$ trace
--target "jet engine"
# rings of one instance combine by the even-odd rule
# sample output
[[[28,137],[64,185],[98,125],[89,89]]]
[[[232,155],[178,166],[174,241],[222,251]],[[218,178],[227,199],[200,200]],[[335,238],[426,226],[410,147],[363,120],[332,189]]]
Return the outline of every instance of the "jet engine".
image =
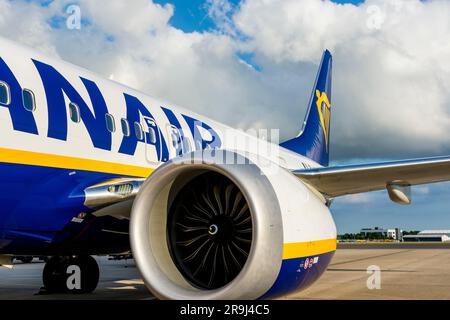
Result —
[[[229,151],[214,150],[207,152],[194,152],[171,160],[157,169],[142,186],[134,202],[131,215],[130,232],[132,250],[138,267],[146,285],[159,299],[247,299],[270,298],[305,288],[314,282],[325,270],[336,248],[336,228],[323,198],[288,171],[271,162]]]

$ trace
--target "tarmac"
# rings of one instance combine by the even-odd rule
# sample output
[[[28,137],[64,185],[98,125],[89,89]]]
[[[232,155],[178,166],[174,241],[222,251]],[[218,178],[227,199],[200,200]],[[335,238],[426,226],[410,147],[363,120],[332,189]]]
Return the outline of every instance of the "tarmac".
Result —
[[[411,247],[392,244],[383,246],[384,245],[347,245],[339,246],[333,259],[324,275],[314,284],[309,288],[303,291],[290,294],[282,299],[344,299],[348,300],[411,299],[450,299],[450,246],[418,244]],[[36,260],[29,264],[17,263],[13,269],[0,268],[0,300],[71,300],[75,299],[92,300],[143,300],[154,299],[143,284],[133,260],[110,261],[105,257],[95,257],[99,263],[101,275],[98,287],[94,293],[78,295],[68,294],[37,294],[42,285],[41,275],[44,264]]]
[[[339,246],[333,259],[324,275],[314,284],[309,288],[301,292],[288,295],[284,299],[370,300],[402,300],[421,299],[443,300],[450,299],[450,247],[437,244],[414,244],[410,246],[399,244],[380,245],[369,244],[367,245],[353,245]],[[369,270],[380,270],[379,277],[379,283],[374,281],[374,272]]]
[[[19,262],[15,264],[13,269],[0,268],[0,300],[143,300],[154,299],[145,286],[141,278],[133,260],[122,260],[118,261],[108,260],[107,257],[95,257],[99,264],[100,272],[100,280],[97,288],[92,294],[39,294],[42,284],[42,272],[45,264],[35,259],[31,264],[23,264]]]

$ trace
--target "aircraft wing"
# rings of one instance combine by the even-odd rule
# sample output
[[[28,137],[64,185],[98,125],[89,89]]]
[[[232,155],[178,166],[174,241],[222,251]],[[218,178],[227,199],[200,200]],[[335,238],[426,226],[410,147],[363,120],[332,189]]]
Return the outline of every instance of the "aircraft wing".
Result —
[[[330,167],[300,170],[292,171],[296,176],[329,198],[352,194],[385,189],[391,185],[407,186],[437,182],[450,181],[450,157],[437,157],[431,158],[408,160],[392,162]]]

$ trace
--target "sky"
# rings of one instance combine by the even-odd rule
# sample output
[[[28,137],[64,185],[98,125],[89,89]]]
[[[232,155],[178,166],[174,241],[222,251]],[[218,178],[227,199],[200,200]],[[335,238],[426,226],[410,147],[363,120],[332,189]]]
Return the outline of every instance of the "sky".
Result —
[[[193,110],[240,129],[279,128],[282,140],[295,136],[299,131],[323,50],[328,49],[333,53],[333,85],[331,127],[331,159],[333,165],[450,155],[450,54],[450,0],[373,0],[357,1],[303,0],[99,0],[0,0],[0,35],[32,47],[44,53],[76,64],[135,88]],[[405,229],[450,229],[450,183],[413,187],[413,205],[402,206],[390,202],[385,191],[344,197],[335,200],[331,209],[339,232],[358,232],[361,227],[399,227]],[[80,10],[80,28],[69,28],[67,22],[73,15],[74,6]]]
[[[216,26],[215,21],[208,14],[208,2],[204,0],[154,0],[153,2],[161,5],[170,4],[175,7],[174,13],[169,22],[173,26],[187,32],[213,30]],[[363,0],[335,0],[334,3],[344,4],[348,3],[357,5],[363,2]],[[231,0],[227,1],[234,6],[238,6],[241,1],[239,0]]]

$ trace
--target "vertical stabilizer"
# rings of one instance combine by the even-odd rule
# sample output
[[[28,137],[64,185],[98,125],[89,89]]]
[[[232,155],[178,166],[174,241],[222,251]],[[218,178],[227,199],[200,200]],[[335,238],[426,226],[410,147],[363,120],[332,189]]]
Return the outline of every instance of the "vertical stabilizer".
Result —
[[[329,162],[329,148],[330,138],[329,133],[330,127],[331,105],[332,66],[332,57],[330,52],[326,50],[323,55],[319,70],[310,100],[308,110],[303,125],[303,129],[297,137],[281,143],[281,146],[295,152],[305,156],[309,158],[323,166],[328,166]]]

